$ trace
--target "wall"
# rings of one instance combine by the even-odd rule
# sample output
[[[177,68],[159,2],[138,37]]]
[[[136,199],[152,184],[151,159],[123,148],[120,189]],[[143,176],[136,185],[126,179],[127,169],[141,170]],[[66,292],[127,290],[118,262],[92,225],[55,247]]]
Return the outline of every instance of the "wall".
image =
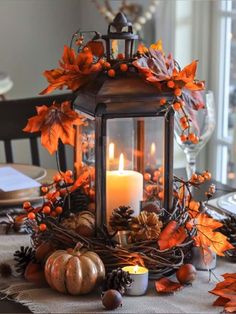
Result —
[[[7,95],[8,98],[14,98],[35,97],[46,85],[46,81],[42,75],[44,70],[52,68],[56,66],[62,52],[64,44],[69,44],[71,36],[78,28],[89,29],[96,29],[102,32],[106,30],[106,23],[94,6],[91,1],[83,0],[0,0],[0,72],[4,71],[8,73],[14,83],[12,90]],[[30,163],[29,148],[26,141],[14,141],[13,146],[17,162]],[[50,156],[43,148],[40,152],[41,161],[46,168],[55,167],[55,158]],[[0,142],[0,162],[4,162],[3,147]],[[72,160],[71,149],[68,152],[68,158]]]

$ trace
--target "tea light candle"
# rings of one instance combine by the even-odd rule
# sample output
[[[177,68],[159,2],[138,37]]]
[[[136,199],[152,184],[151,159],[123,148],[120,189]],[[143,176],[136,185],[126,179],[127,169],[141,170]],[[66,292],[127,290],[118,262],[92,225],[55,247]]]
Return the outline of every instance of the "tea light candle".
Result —
[[[126,206],[130,206],[134,211],[135,216],[139,215],[140,211],[140,202],[143,198],[143,175],[139,172],[128,170],[124,170],[124,157],[121,153],[119,164],[119,170],[111,171],[107,171],[106,176],[106,188],[107,210],[106,217],[108,223],[113,210],[119,206],[123,205]]]
[[[127,289],[126,293],[127,295],[140,296],[145,294],[147,290],[148,286],[148,270],[147,268],[136,265],[134,266],[126,266],[121,269],[124,271],[125,271],[129,272],[130,276],[133,281],[130,287],[128,288]]]

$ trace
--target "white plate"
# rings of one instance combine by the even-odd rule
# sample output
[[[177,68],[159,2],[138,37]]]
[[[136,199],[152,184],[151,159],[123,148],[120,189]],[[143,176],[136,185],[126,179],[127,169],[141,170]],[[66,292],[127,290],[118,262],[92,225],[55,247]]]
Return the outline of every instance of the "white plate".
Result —
[[[17,205],[21,204],[25,201],[28,200],[32,202],[35,202],[41,200],[40,192],[39,188],[35,188],[33,189],[28,189],[16,191],[8,192],[1,192],[0,195],[0,206],[6,206]],[[46,169],[37,166],[20,164],[0,164],[0,168],[1,167],[9,166],[26,175],[37,181],[41,181],[46,177],[47,173]]]

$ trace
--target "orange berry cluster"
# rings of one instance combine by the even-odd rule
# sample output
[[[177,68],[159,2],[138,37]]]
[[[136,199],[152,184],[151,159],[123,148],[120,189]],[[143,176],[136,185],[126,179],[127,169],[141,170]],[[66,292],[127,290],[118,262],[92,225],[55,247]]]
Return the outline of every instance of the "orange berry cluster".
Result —
[[[197,173],[192,174],[192,175],[189,181],[190,183],[197,184],[197,185],[200,184],[205,183],[203,182],[211,180],[212,175],[211,174],[209,171],[205,171],[201,174],[195,174]]]
[[[163,167],[159,167],[158,169],[154,171],[153,175],[147,172],[144,175],[145,186],[144,190],[146,198],[146,201],[150,200],[162,200],[164,197],[163,185],[164,183],[163,171]]]
[[[188,135],[182,134],[180,137],[180,138],[183,143],[187,141],[189,141],[193,143],[193,144],[197,144],[199,141],[199,137],[193,133],[189,133]]]
[[[33,207],[30,202],[24,202],[23,207],[27,214],[27,218],[30,220],[37,220],[39,230],[43,232],[47,229],[46,223],[41,222],[46,219],[47,216],[53,217],[55,218],[59,216],[63,213],[63,208],[62,206],[65,195],[67,191],[65,186],[73,183],[73,173],[70,169],[65,172],[61,172],[56,174],[53,178],[53,183],[49,185],[42,185],[41,190],[45,199],[43,205],[38,207]]]
[[[114,78],[116,75],[118,69],[122,72],[127,72],[129,68],[128,64],[121,61],[125,59],[125,57],[123,53],[119,53],[117,56],[117,60],[119,60],[119,61],[113,68],[109,62],[105,61],[105,59],[101,59],[99,60],[99,64],[102,65],[105,70],[107,70],[107,75],[112,78]]]
[[[174,90],[174,95],[178,97],[182,95],[182,90],[183,89],[179,88],[178,83],[177,86],[173,80],[169,80],[167,83],[167,86],[172,89]]]

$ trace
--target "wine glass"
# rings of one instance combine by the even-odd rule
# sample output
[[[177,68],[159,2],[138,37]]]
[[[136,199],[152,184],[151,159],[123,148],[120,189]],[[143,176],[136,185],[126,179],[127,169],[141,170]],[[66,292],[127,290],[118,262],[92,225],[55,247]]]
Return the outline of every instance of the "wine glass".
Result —
[[[184,107],[185,112],[191,120],[191,133],[193,133],[199,137],[199,141],[195,144],[188,140],[183,142],[180,137],[183,132],[180,122],[180,116],[177,112],[175,115],[175,128],[174,132],[175,134],[175,138],[177,142],[181,148],[185,152],[187,161],[187,174],[189,179],[196,170],[196,158],[200,151],[206,144],[210,138],[214,130],[215,126],[214,96],[212,91],[206,91],[203,95],[204,104],[204,108],[197,111],[190,106],[186,105]]]

